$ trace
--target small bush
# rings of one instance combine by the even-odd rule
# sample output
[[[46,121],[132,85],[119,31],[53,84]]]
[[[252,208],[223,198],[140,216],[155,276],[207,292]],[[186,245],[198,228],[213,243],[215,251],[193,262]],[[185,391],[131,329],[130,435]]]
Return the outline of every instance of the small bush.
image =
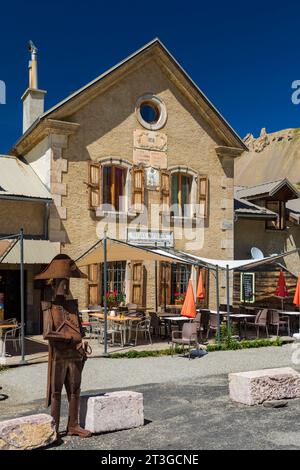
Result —
[[[147,351],[141,351],[133,350],[122,353],[113,353],[109,355],[109,358],[115,359],[122,358],[127,358],[131,359],[132,358],[153,357],[168,356],[172,355],[172,351],[170,347],[167,349]],[[173,354],[180,354],[184,352],[184,348],[180,347],[175,347],[177,348],[174,348]]]
[[[282,346],[283,342],[279,337],[275,339],[265,339],[247,340],[243,340],[239,342],[233,339],[229,344],[222,342],[214,344],[210,344],[206,347],[208,352],[221,351],[232,350],[245,349],[265,347],[276,346]]]

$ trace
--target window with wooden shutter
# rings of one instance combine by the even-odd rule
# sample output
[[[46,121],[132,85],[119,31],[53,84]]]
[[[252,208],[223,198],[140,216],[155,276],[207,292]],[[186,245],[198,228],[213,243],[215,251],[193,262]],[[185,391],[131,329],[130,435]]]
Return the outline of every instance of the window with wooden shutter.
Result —
[[[170,305],[171,303],[171,264],[163,262],[160,262],[159,271],[159,277],[160,281],[159,288],[159,302],[161,306]]]
[[[133,304],[137,304],[139,306],[144,306],[144,269],[143,262],[133,262],[132,265],[132,292],[131,301]]]
[[[144,168],[138,167],[133,167],[132,170],[132,201],[133,209],[138,212],[142,212],[143,211],[144,199]]]
[[[160,177],[160,190],[161,188],[160,197],[161,198],[160,203],[161,203],[163,212],[168,212],[170,207],[170,173],[167,171],[161,170]]]
[[[198,175],[198,180],[198,211],[198,216],[205,218],[209,217],[208,216],[208,212],[209,192],[209,181],[207,176]]]
[[[89,208],[94,209],[98,208],[101,204],[101,187],[102,169],[100,163],[89,162],[88,173],[88,177],[89,199]]]
[[[87,295],[88,301],[88,306],[96,306],[100,305],[100,288],[101,284],[100,273],[100,265],[98,264],[93,264],[88,266],[88,291]]]

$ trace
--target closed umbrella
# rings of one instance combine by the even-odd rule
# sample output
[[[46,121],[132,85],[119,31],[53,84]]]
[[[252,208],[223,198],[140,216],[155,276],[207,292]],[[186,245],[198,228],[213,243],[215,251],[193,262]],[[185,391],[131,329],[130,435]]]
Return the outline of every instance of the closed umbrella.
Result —
[[[293,301],[294,304],[300,307],[300,275],[299,273],[297,284],[295,293]]]
[[[277,286],[275,293],[275,295],[281,299],[282,303],[282,311],[283,309],[283,300],[289,296],[288,291],[286,284],[285,277],[283,271],[280,271]]]
[[[199,276],[198,284],[197,289],[197,293],[196,295],[197,299],[205,299],[205,290],[203,280],[202,271],[201,269]]]
[[[191,279],[188,284],[188,287],[183,306],[182,305],[181,315],[190,318],[195,318],[196,316],[196,308],[194,294],[193,287]]]
[[[299,307],[299,312],[300,310],[300,275],[299,273],[296,289],[293,301],[293,303]],[[300,316],[299,318],[299,336],[300,334]],[[298,339],[300,339],[299,337]]]

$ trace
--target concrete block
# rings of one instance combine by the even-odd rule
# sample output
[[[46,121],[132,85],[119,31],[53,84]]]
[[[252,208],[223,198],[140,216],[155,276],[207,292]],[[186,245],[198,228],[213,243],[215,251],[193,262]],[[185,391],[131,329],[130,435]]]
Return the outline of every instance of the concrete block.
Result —
[[[300,373],[289,367],[269,369],[229,374],[229,388],[230,398],[234,401],[248,405],[253,405],[260,404],[266,401],[280,400],[300,397]]]
[[[102,395],[94,396],[82,396],[80,408],[80,422],[83,427],[89,430],[93,433],[97,433],[110,432],[125,429],[129,429],[141,426],[144,424],[143,394],[137,392],[125,391],[117,391],[119,392],[106,393]]]
[[[0,450],[30,450],[46,446],[54,442],[57,438],[55,428],[55,424],[53,419],[50,415],[44,414],[38,414],[36,415],[32,415],[0,422]]]

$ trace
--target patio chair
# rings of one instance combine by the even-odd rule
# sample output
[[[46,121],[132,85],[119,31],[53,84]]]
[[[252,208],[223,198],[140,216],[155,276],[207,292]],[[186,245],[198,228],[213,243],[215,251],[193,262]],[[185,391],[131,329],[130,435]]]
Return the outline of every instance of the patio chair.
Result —
[[[137,304],[129,303],[127,303],[126,306],[128,310],[129,313],[136,312],[137,308]]]
[[[218,330],[218,318],[217,314],[214,314],[210,313],[209,317],[209,321],[207,331],[206,339],[208,339],[209,335],[209,334],[211,330],[216,331]],[[221,319],[220,317],[220,321],[221,323]]]
[[[193,324],[194,322],[197,326],[197,330],[198,336],[201,340],[202,338],[202,327],[201,323],[202,313],[200,312],[198,312],[196,316],[192,321]]]
[[[89,321],[89,335],[90,339],[98,339],[99,343],[100,342],[101,336],[101,320],[90,316]]]
[[[256,328],[257,335],[257,339],[260,335],[260,332],[261,328],[265,328],[267,338],[269,336],[268,329],[268,309],[261,309],[263,310],[259,310],[259,311],[256,315],[254,322],[248,321],[245,322],[245,328],[249,327],[248,326]]]
[[[172,357],[174,350],[174,346],[179,345],[183,346],[187,345],[189,349],[189,360],[191,357],[191,346],[196,344],[197,350],[199,349],[198,334],[197,327],[197,323],[193,322],[189,323],[184,323],[181,331],[172,331],[172,342],[171,347]]]
[[[135,333],[135,347],[137,344],[138,334],[141,333],[143,333],[146,340],[147,338],[147,334],[150,342],[152,346],[152,341],[150,327],[151,322],[150,318],[145,318],[147,319],[138,322],[134,325],[133,326]]]
[[[120,338],[120,342],[123,349],[125,342],[124,340],[125,336],[125,324],[113,321],[109,321],[108,323],[107,334],[111,335],[111,344],[115,346],[115,336],[119,336]],[[103,332],[104,334],[104,329]]]
[[[276,333],[277,337],[279,335],[279,331],[281,327],[287,329],[288,336],[290,336],[290,318],[287,316],[282,316],[276,311],[272,310],[270,313],[270,318],[269,325],[275,328],[276,328]]]
[[[161,332],[162,326],[159,316],[155,312],[151,312],[149,313],[150,319],[150,327],[153,335],[156,336],[161,336]]]
[[[18,345],[20,349],[21,343],[21,335],[20,335],[22,327],[21,324],[18,324],[18,326],[7,331],[6,332],[4,336],[4,350],[6,350],[6,346],[8,342],[12,342],[14,347],[15,351],[17,351],[17,347]]]

